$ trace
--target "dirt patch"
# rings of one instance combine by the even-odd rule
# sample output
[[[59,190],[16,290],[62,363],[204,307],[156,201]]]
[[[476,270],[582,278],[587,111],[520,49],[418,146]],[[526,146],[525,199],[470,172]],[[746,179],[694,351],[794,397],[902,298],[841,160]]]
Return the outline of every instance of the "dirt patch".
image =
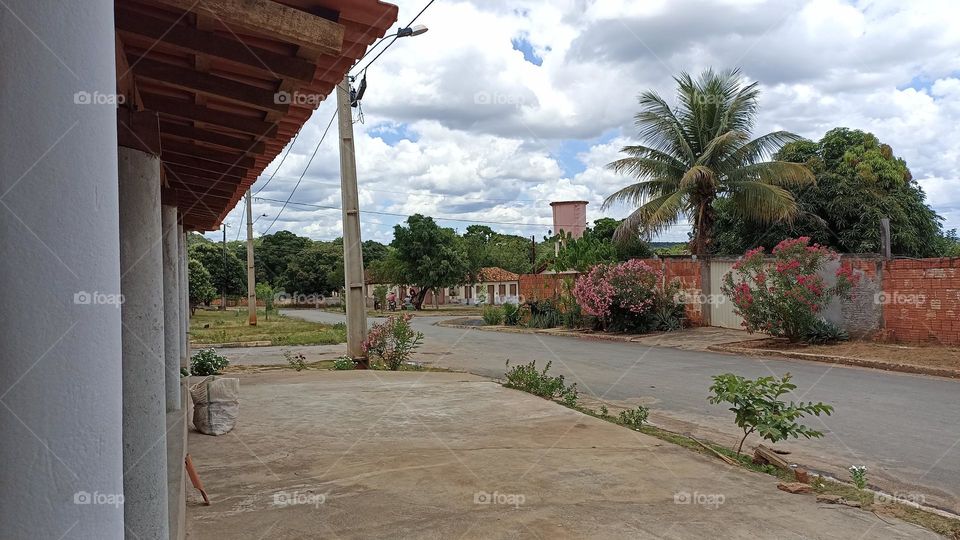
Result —
[[[957,349],[946,347],[909,347],[860,342],[827,346],[807,346],[788,343],[774,339],[762,340],[708,346],[707,350],[748,356],[786,358],[862,367],[892,371],[960,379],[960,368],[956,359]],[[881,358],[871,357],[875,354]]]
[[[746,348],[797,352],[815,355],[834,356],[863,359],[895,364],[904,364],[925,367],[948,369],[960,371],[960,348],[935,346],[908,346],[859,341],[854,341],[828,345],[809,345],[794,343],[778,339],[758,339],[734,344],[738,347]]]

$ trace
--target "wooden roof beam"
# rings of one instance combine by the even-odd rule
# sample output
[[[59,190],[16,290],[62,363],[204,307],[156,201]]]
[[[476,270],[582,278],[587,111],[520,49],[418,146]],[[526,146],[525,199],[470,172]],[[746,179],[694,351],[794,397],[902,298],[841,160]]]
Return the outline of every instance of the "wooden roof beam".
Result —
[[[172,87],[226,100],[266,111],[271,111],[286,114],[289,108],[288,104],[279,103],[274,91],[250,85],[226,78],[199,72],[194,69],[177,66],[141,57],[132,57],[130,61],[136,77],[151,80]]]
[[[190,101],[154,94],[142,93],[145,108],[161,113],[162,117],[166,116],[188,120],[195,120],[259,137],[273,138],[277,135],[278,125],[253,118],[230,113],[195,104]]]
[[[210,13],[230,29],[265,36],[312,49],[331,55],[340,55],[344,36],[344,26],[336,22],[269,0],[155,0],[157,3],[197,13]]]
[[[316,65],[303,59],[252,46],[230,38],[210,32],[178,24],[172,25],[167,21],[140,13],[118,4],[116,10],[116,26],[119,32],[141,36],[186,51],[211,56],[266,72],[277,78],[289,78],[308,83],[312,81],[316,70]]]
[[[219,146],[235,151],[251,154],[262,154],[267,146],[263,140],[254,141],[208,130],[201,129],[191,126],[173,123],[161,120],[160,125],[161,137],[166,136],[179,137],[195,141],[200,141]]]

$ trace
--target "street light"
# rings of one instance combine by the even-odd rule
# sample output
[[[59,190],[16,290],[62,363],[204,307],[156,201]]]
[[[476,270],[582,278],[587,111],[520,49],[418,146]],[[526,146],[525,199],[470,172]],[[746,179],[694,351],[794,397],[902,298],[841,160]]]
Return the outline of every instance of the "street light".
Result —
[[[363,94],[359,92],[351,96],[351,77],[348,70],[337,89],[338,120],[341,185],[344,261],[345,295],[347,326],[347,355],[357,360],[360,368],[366,368],[368,364],[362,346],[363,342],[366,338],[366,301],[364,289],[364,273],[361,243],[360,222],[352,112],[351,107]],[[395,39],[419,35],[426,33],[427,29],[423,24],[399,29],[392,37]],[[388,49],[382,49],[364,68],[368,67]],[[383,42],[386,36],[364,54],[360,61]]]
[[[269,217],[266,213],[262,214],[255,219],[252,224],[254,224],[255,225],[258,220],[264,217]]]

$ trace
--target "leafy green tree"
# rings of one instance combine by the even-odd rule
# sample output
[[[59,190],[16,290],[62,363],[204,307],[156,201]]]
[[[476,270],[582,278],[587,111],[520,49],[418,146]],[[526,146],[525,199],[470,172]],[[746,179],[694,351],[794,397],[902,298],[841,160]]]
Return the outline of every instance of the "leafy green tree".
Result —
[[[717,241],[713,251],[722,254],[732,254],[760,246],[769,248],[789,237],[810,236],[814,242],[848,253],[877,253],[880,249],[880,219],[887,216],[890,220],[891,247],[894,254],[921,257],[947,255],[952,241],[942,232],[941,219],[925,202],[925,195],[902,159],[895,157],[891,147],[882,143],[872,134],[846,128],[834,128],[818,142],[802,141],[786,144],[777,155],[777,159],[804,164],[816,174],[816,184],[791,188],[800,210],[797,219],[768,226],[745,218],[723,203],[716,205],[718,217],[715,227]]]
[[[196,306],[200,304],[209,304],[216,295],[216,290],[213,285],[211,275],[200,261],[190,257],[188,264],[189,293],[188,291],[191,314],[195,312]]]
[[[387,257],[389,253],[389,247],[379,242],[372,240],[367,240],[362,243],[362,253],[364,264],[368,266]]]
[[[489,227],[481,225],[469,225],[460,239],[460,249],[469,268],[469,276],[472,281],[478,280],[480,270],[485,267],[499,267],[515,273],[528,273],[533,269],[530,258],[531,252],[531,243],[529,239],[520,236],[497,233]]]
[[[619,238],[640,232],[649,235],[661,232],[685,217],[692,222],[691,252],[700,255],[708,253],[714,228],[716,200],[729,200],[732,209],[739,215],[765,223],[771,223],[791,218],[797,214],[797,204],[787,188],[813,183],[813,174],[802,164],[780,161],[764,161],[788,142],[800,140],[800,136],[784,131],[776,131],[751,140],[750,135],[755,123],[759,90],[756,83],[744,84],[737,69],[718,73],[712,70],[704,71],[696,81],[686,72],[675,78],[678,88],[678,105],[673,109],[657,92],[649,91],[640,94],[641,111],[634,117],[643,145],[626,146],[621,151],[628,155],[607,165],[614,171],[634,176],[638,181],[610,195],[603,204],[627,203],[639,207],[616,229]]]
[[[195,259],[201,263],[211,276],[212,284],[217,292],[222,291],[225,285],[228,296],[246,295],[246,265],[232,250],[226,249],[226,266],[224,266],[224,251],[221,243],[201,242],[188,247],[189,257]]]
[[[296,292],[306,294],[328,294],[343,287],[344,283],[343,254],[341,245],[331,242],[315,242],[304,249],[291,259],[284,274],[282,282],[288,292]]]
[[[468,267],[461,252],[457,248],[457,236],[452,229],[439,227],[432,218],[416,214],[407,219],[406,226],[399,224],[394,227],[394,239],[390,245],[395,249],[392,253],[396,275],[393,282],[416,285],[418,289],[412,304],[420,310],[427,291],[458,285],[467,279]]]
[[[274,310],[274,297],[275,293],[272,287],[267,283],[257,283],[255,289],[256,299],[264,303],[265,309],[265,320],[269,321],[269,316]]]
[[[282,286],[282,280],[289,264],[295,257],[312,242],[309,238],[299,236],[291,232],[283,230],[269,235],[264,235],[259,239],[260,243],[259,249],[256,254],[257,282],[270,282],[275,287]]]

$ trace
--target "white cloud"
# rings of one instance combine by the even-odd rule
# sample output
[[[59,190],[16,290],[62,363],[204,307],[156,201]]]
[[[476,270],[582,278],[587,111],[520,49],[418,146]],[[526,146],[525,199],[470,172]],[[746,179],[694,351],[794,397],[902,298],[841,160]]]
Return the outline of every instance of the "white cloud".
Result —
[[[576,198],[590,201],[588,218],[625,215],[629,208],[600,209],[604,197],[630,181],[605,169],[622,145],[634,142],[632,122],[638,92],[652,88],[672,98],[672,76],[682,71],[741,66],[745,75],[762,85],[758,132],[785,128],[815,139],[837,125],[870,130],[902,156],[928,193],[931,204],[947,218],[947,228],[960,227],[960,72],[960,33],[944,22],[960,18],[960,4],[952,0],[899,1],[895,0],[686,0],[639,2],[628,0],[446,0],[436,3],[417,21],[431,27],[425,35],[399,40],[367,72],[369,88],[364,100],[365,124],[355,124],[362,209],[399,214],[425,213],[452,218],[545,225],[540,226],[498,225],[504,232],[543,235],[551,223],[549,200]],[[339,161],[335,124],[292,200],[339,207]],[[260,196],[283,201],[291,191],[332,113],[332,103],[324,103],[308,123],[279,174]],[[273,230],[284,228],[319,239],[339,236],[340,211],[288,206]],[[364,214],[364,237],[388,241],[397,216]],[[540,67],[526,61],[510,40],[522,36],[542,60]],[[281,205],[257,200],[255,214],[269,213],[256,227],[264,229]],[[423,0],[401,0],[401,24],[422,8]],[[683,225],[666,236],[685,240]],[[468,224],[447,220],[446,225],[462,228]],[[239,220],[240,207],[229,218]]]

